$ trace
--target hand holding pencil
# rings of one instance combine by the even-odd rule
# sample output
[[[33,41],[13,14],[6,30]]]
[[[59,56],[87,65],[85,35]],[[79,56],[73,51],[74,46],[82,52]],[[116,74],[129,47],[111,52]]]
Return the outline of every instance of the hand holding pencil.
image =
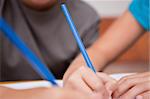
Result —
[[[86,66],[83,66],[81,67],[71,74],[69,78],[65,81],[64,87],[69,89],[73,89],[84,93],[88,95],[89,95],[95,99],[108,99],[110,98],[112,93],[111,88],[115,85],[116,81],[114,79],[107,75],[103,73],[96,73],[96,74],[90,69]]]

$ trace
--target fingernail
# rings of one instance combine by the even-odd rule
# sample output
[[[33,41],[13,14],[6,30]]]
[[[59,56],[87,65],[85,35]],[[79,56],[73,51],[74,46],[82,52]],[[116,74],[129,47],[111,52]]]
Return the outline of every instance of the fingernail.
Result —
[[[136,97],[136,99],[143,99],[143,97],[139,95],[139,96]]]

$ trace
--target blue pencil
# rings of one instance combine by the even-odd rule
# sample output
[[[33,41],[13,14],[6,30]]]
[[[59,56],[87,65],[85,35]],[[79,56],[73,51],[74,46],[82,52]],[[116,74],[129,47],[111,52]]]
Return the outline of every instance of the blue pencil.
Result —
[[[4,34],[10,41],[10,42],[16,46],[22,54],[36,71],[38,72],[43,79],[47,80],[53,84],[53,85],[57,86],[57,83],[55,82],[56,80],[52,73],[49,70],[45,64],[33,53],[31,49],[29,49],[27,45],[24,42],[13,30],[6,21],[2,18],[0,18],[0,29]]]
[[[64,14],[69,25],[75,39],[77,44],[78,44],[78,46],[83,56],[85,61],[86,61],[87,66],[93,70],[95,73],[96,71],[87,53],[82,41],[80,37],[77,29],[73,21],[68,9],[66,5],[63,1],[63,0],[62,1],[60,0],[59,1],[61,4],[61,9]]]

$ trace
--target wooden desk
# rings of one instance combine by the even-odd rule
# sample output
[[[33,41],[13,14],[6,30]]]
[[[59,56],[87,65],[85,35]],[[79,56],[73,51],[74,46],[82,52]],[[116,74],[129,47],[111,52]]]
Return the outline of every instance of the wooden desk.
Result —
[[[140,62],[135,62],[137,63],[131,62],[127,63],[113,63],[108,66],[104,69],[104,72],[109,74],[120,73],[137,73],[146,72],[150,71],[150,67],[149,64],[144,63]]]
[[[45,80],[37,80],[35,81],[14,81],[4,82],[0,82],[0,86],[2,84],[11,84],[22,83],[35,82],[40,82]]]

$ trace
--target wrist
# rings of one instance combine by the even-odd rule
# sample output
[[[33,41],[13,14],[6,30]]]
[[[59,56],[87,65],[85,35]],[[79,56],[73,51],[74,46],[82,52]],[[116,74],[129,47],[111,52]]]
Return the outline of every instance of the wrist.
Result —
[[[104,51],[103,53],[99,48],[98,50],[97,46],[94,46],[90,48],[89,47],[88,51],[90,58],[94,66],[97,71],[101,71],[106,64],[107,64],[108,60],[105,54],[104,55]]]

